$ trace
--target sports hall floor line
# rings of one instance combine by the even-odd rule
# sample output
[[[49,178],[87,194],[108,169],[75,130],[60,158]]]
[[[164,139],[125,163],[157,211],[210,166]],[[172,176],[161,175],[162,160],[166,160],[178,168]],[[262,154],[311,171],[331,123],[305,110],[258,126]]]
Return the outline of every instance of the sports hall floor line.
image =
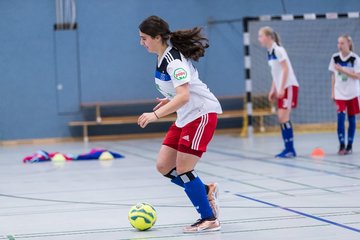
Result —
[[[320,217],[296,210],[289,208],[285,207],[265,201],[258,199],[250,197],[237,193],[233,194],[238,197],[242,198],[256,202],[270,206],[290,212],[304,216],[312,219],[326,223],[339,227],[352,231],[360,233],[360,229],[343,224],[339,223]]]
[[[238,180],[238,179],[229,178],[215,174],[200,170],[197,171],[200,173],[202,173],[207,175],[217,177],[226,180],[234,182],[242,183],[242,184],[254,187],[260,189],[272,192],[275,192],[284,195],[288,196],[292,196],[291,194],[283,193],[272,189],[266,188],[261,186]],[[111,148],[122,152],[123,153],[143,158],[147,159],[153,162],[156,162],[156,157],[150,157],[146,155],[138,153],[134,153],[134,151],[125,150],[122,148],[116,145],[112,146],[111,147]],[[152,153],[152,154],[156,154],[157,150],[152,149],[144,147],[142,147],[142,150],[145,150]],[[125,146],[129,147],[134,148],[134,150],[138,149],[138,146],[128,144],[124,144],[121,146]]]
[[[360,165],[346,162],[342,161],[337,161],[331,160],[328,158],[322,158],[321,161],[313,161],[314,159],[309,156],[303,155],[298,155],[296,159],[296,160],[300,160],[305,162],[314,164],[319,165],[325,165],[336,166],[345,168],[354,169],[360,168]],[[274,158],[274,155],[270,154],[269,153],[257,150],[258,151],[246,149],[241,149],[242,152],[246,152],[250,153],[261,154],[267,157],[268,158]],[[217,148],[227,149],[234,150],[239,150],[239,148],[231,147],[230,145],[226,145],[217,143],[211,144]],[[334,156],[338,156],[335,153]],[[310,160],[308,161],[303,161],[305,160]]]
[[[354,169],[360,168],[360,165],[354,164],[355,163],[350,163],[343,161],[337,161],[331,160],[328,158],[324,158],[320,160],[322,161],[314,161],[314,159],[309,156],[303,155],[298,155],[296,159],[301,161],[304,162],[317,165],[327,165],[340,167],[340,166],[344,168]],[[260,154],[264,156],[264,158],[274,158],[274,155],[267,152],[265,152],[258,150],[254,150],[245,148],[241,148],[241,152],[250,153]],[[239,151],[239,148],[228,144],[226,145],[222,144],[218,142],[214,142],[211,146],[212,146],[216,149],[220,149],[219,148],[228,150]],[[333,156],[338,156],[337,154],[333,154]],[[308,161],[303,161],[305,160],[310,160]]]
[[[303,162],[318,165],[323,165],[321,166],[327,165],[335,167],[340,167],[353,170],[355,167],[355,169],[360,168],[360,165],[358,165],[350,163],[335,161],[324,158],[321,162],[314,161],[311,157],[299,155],[296,159],[299,162]],[[244,149],[240,151],[244,152],[260,154],[264,155],[264,157],[256,157],[256,158],[244,155],[243,158],[245,159],[258,160],[262,160],[266,161],[271,160],[275,157],[271,154],[260,151],[255,151]],[[209,149],[220,149],[218,148],[224,149],[235,150],[236,152],[240,148],[230,147],[227,145],[220,144],[216,142],[217,143],[213,143]],[[150,150],[149,147],[143,146],[142,149],[146,149],[147,147],[147,150],[154,151],[154,149],[158,150],[158,146]],[[161,145],[161,139],[158,139],[160,140],[155,143],[159,145]],[[359,179],[359,178],[349,176],[345,176],[347,177]],[[124,144],[122,145],[129,146],[129,143]],[[303,161],[305,160],[311,160],[309,161]],[[301,167],[303,168],[307,168],[308,167]]]
[[[289,194],[283,194],[283,192],[270,189],[266,188],[267,189],[263,189],[263,187],[257,185],[251,184],[245,183],[247,182],[240,181],[236,179],[233,179],[215,174],[214,174],[200,170],[197,171],[200,173],[202,173],[207,175],[212,176],[229,181],[242,183],[248,185],[265,190],[266,192],[270,192],[269,191],[281,194],[282,195],[293,196],[295,195]],[[142,147],[142,150],[145,150],[149,152],[156,153],[156,150],[144,147]],[[126,144],[127,147],[131,147],[135,148],[137,147],[130,144]],[[147,157],[143,155],[138,153],[136,153],[136,156],[145,157]],[[148,157],[147,155],[148,160],[155,161],[152,157]],[[133,154],[131,150],[127,153],[132,154]],[[117,148],[117,146],[113,146],[113,148]],[[120,149],[122,147],[119,147],[119,151]],[[206,164],[206,161],[203,162]],[[246,156],[245,159],[247,158]],[[322,172],[321,170],[320,172]]]
[[[64,200],[56,199],[25,197],[12,195],[0,194],[0,197],[12,198],[33,201],[51,202],[56,203],[74,204],[85,205],[90,205],[112,207],[129,207],[133,205],[129,203],[107,202],[97,201],[82,201]],[[360,206],[289,206],[286,208],[316,209],[360,209]],[[268,209],[272,206],[256,206],[222,205],[221,207],[225,209]],[[188,205],[166,204],[156,204],[155,207],[166,208],[193,208],[192,206]],[[225,193],[230,193],[230,191],[225,191]],[[40,207],[38,204],[36,207]],[[53,204],[48,206],[54,206]],[[40,205],[43,206],[45,205]]]
[[[286,227],[282,226],[280,227],[258,228],[247,229],[233,230],[223,230],[220,232],[211,232],[191,234],[177,233],[171,235],[167,234],[162,236],[150,236],[131,238],[132,240],[139,239],[137,240],[144,239],[168,239],[185,237],[198,236],[208,236],[221,235],[241,233],[255,232],[268,231],[272,231],[276,230],[283,231],[294,229],[316,228],[321,227],[328,227],[330,224],[315,224],[317,225],[311,224],[313,225],[306,225],[290,226]],[[115,233],[127,231],[135,231],[130,228],[120,228],[117,229],[87,230],[57,232],[25,234],[1,236],[0,237],[1,240],[6,239],[4,240],[9,240],[8,236],[12,236],[17,239],[23,239],[42,238],[51,237],[68,236],[96,234],[111,233]],[[130,240],[127,236],[126,238],[116,238],[116,240]],[[180,227],[183,225],[171,225],[170,228],[176,227]],[[360,222],[349,222],[345,224],[356,224]],[[149,230],[154,231],[155,230]]]
[[[66,231],[46,232],[41,232],[22,234],[11,235],[17,238],[15,239],[26,238],[43,237],[68,236],[79,235],[92,234],[109,233],[129,231],[133,231],[132,227],[122,227],[118,228],[112,228],[90,229],[86,229]],[[225,225],[245,223],[250,223],[282,221],[301,219],[306,217],[299,215],[289,215],[287,216],[271,217],[238,219],[234,219],[222,221],[222,224]],[[281,230],[301,228],[312,227],[328,226],[328,224],[318,224],[316,225],[306,225],[291,227],[271,228],[249,229],[244,229],[236,231],[221,231],[221,234],[231,233],[252,232],[258,231]],[[154,229],[160,230],[177,227],[181,227],[187,223],[179,223],[177,224],[169,224],[157,225]],[[152,239],[170,237],[176,237],[193,236],[190,234],[182,234],[171,235],[156,237],[146,237],[147,240],[149,238]],[[335,213],[323,213],[318,215],[322,217],[325,216],[341,216],[352,215],[347,212],[334,214]],[[9,239],[5,236],[0,236],[0,239]],[[212,233],[208,233],[204,235],[210,234],[214,234]],[[354,223],[346,223],[349,224],[356,224]]]
[[[254,186],[254,184],[249,184],[248,182],[240,181],[239,181],[235,179],[235,182],[239,182],[244,184],[246,185],[250,185],[254,187],[260,188],[266,192],[270,191],[273,192],[279,193],[283,195],[294,196],[293,194],[287,194],[285,192],[281,191],[277,191],[272,189],[265,188],[267,189],[263,189],[263,187],[256,185]],[[203,173],[204,174],[210,175],[216,177],[229,181],[233,181],[233,179],[231,179],[221,176],[214,174],[212,174],[208,172],[200,171],[198,169],[198,171]],[[143,147],[142,150],[145,150],[151,152],[156,153],[156,149],[155,151],[152,147],[151,149],[149,148]],[[131,147],[132,147],[136,148],[137,147],[130,144],[126,144],[126,146]],[[150,157],[148,157],[149,160],[154,161],[154,159]],[[132,154],[132,152],[129,152],[129,154]],[[207,163],[205,160],[203,163]],[[141,156],[141,154],[140,153],[140,156],[143,157],[145,156]],[[115,148],[118,146],[114,146]],[[138,153],[137,155],[139,155]],[[284,193],[286,194],[282,194]]]
[[[236,157],[253,160],[259,160],[262,162],[268,162],[266,161],[268,160],[264,161],[260,158],[256,158],[242,155],[240,156],[236,154],[228,154],[231,156],[235,155],[235,157]],[[317,189],[333,193],[341,193],[341,192],[329,190],[328,189],[316,187],[310,185],[308,186],[314,189]],[[152,153],[156,154],[157,150],[154,150],[154,148],[143,146],[142,149]],[[136,148],[136,146],[132,144],[127,143],[121,145],[124,146]],[[203,161],[202,163],[208,165],[217,165],[215,164],[207,161]],[[277,178],[272,177],[261,174],[257,175],[262,176],[277,179]],[[337,175],[337,173],[335,172],[329,172],[330,175]],[[115,144],[114,148],[119,148],[119,152],[122,149],[116,145]],[[314,172],[324,172],[321,170],[315,169],[313,170],[317,170]],[[149,160],[155,161],[152,157],[148,157]],[[213,175],[215,174],[210,174],[217,177],[222,177],[224,176]],[[298,184],[303,185],[302,183],[294,182],[294,184]],[[209,175],[209,174],[208,172],[202,172],[205,174]],[[348,176],[345,176],[341,175],[341,177],[345,177],[348,178]],[[227,167],[225,166],[219,165],[219,166],[223,167]],[[130,155],[133,152],[129,152]],[[222,151],[221,154],[225,154]],[[141,156],[142,158],[141,154],[136,154]],[[234,167],[230,169],[234,170]],[[270,191],[275,191],[270,189]],[[214,150],[209,150],[212,151]],[[258,153],[260,152],[255,152]],[[277,163],[276,161],[275,164]],[[309,169],[304,169],[307,170]],[[352,178],[354,177],[349,177]],[[267,190],[269,189],[264,189]]]
[[[219,164],[218,164],[211,162],[205,162],[206,165],[211,165],[211,166],[223,168],[239,172],[244,173],[250,175],[259,176],[263,177],[267,179],[271,179],[280,181],[297,185],[305,187],[307,187],[307,189],[314,189],[321,190],[326,192],[335,193],[341,193],[336,191],[335,191],[324,188],[318,187],[311,185],[302,183],[295,181],[290,180],[281,178],[279,177],[269,176],[265,174],[257,173],[245,170],[240,169],[233,166],[226,166]]]
[[[279,191],[286,192],[307,191],[315,190],[307,187],[302,187],[304,188],[287,188],[279,189]],[[242,193],[246,194],[257,194],[268,193],[265,191],[247,191]],[[339,189],[349,187],[355,187],[352,185],[350,186],[329,186],[326,188],[333,189]],[[353,189],[349,189],[344,191],[345,190],[334,192],[337,193],[343,193],[352,192],[355,190]],[[298,196],[309,196],[313,195],[313,193],[305,194],[307,193],[303,193],[300,195],[295,195]],[[317,195],[327,195],[331,192],[324,192],[322,193],[317,193]],[[360,190],[360,188],[358,189],[354,189],[356,190]],[[360,205],[359,206],[360,208]]]
[[[66,209],[48,210],[48,209],[41,211],[42,210],[37,211],[27,212],[20,212],[8,214],[1,214],[0,216],[4,217],[4,216],[8,217],[19,216],[41,215],[44,215],[56,213],[67,213],[82,212],[86,212],[93,211],[93,212],[97,211],[112,210],[116,210],[120,208],[118,207],[106,207],[102,206],[104,207],[81,208],[71,209]]]
[[[242,181],[234,178],[226,177],[221,175],[215,174],[201,170],[197,169],[196,171],[199,173],[210,176],[225,180],[230,182],[234,182],[242,184],[248,186],[255,187],[253,188],[261,189],[267,192],[270,192],[279,194],[284,196],[288,196],[292,197],[295,196],[295,195],[272,189],[265,187],[260,186],[255,184],[252,184],[246,181]]]
[[[235,157],[247,159],[256,161],[264,163],[282,166],[292,168],[300,169],[308,171],[315,172],[324,173],[328,175],[332,175],[340,177],[358,180],[360,180],[360,178],[346,175],[331,171],[326,170],[322,170],[308,167],[300,166],[295,165],[290,163],[290,161],[295,161],[291,159],[284,161],[289,161],[288,163],[282,162],[283,160],[274,161],[270,159],[266,160],[263,160],[263,158],[259,158],[247,156],[242,154],[225,152],[214,148],[210,148],[209,150],[208,148],[208,152],[214,153],[222,155]]]
[[[272,189],[264,187],[254,184],[248,183],[250,182],[243,181],[236,179],[222,176],[217,174],[211,173],[201,170],[197,170],[197,172],[208,175],[209,176],[217,177],[217,178],[233,182],[241,183],[242,184],[264,190],[268,192],[272,192],[280,194],[286,196],[294,196],[294,195],[286,193]],[[115,146],[111,147],[116,150],[122,151],[123,153],[132,155],[147,159],[153,162],[155,162],[156,161],[154,157],[149,157],[142,154],[136,153],[134,153],[131,151],[124,150],[122,147],[121,149]],[[154,154],[154,150],[148,150],[146,151],[153,152]],[[130,146],[135,148],[137,148],[134,146]],[[141,150],[145,150],[147,149],[143,149]]]
[[[275,177],[269,176],[263,174],[259,174],[253,173],[249,171],[245,171],[237,168],[226,166],[220,164],[216,164],[208,161],[203,161],[202,163],[206,165],[212,165],[217,167],[221,167],[233,170],[236,170],[241,172],[255,175],[265,177],[271,179],[275,179],[277,180],[295,184],[302,186],[306,186],[312,189],[316,189],[328,192],[335,193],[342,193],[340,192],[331,190],[324,188],[317,187],[310,185],[305,184],[294,181],[289,180]],[[287,194],[282,191],[278,191],[266,188],[264,190],[263,187],[257,185],[246,183],[244,184],[256,187],[260,187],[263,190],[275,192],[285,193],[282,195],[294,196],[291,194]],[[155,150],[151,148],[147,147],[142,147],[142,150],[145,150],[150,152],[155,153]],[[126,144],[122,146],[133,147],[135,148],[136,146],[130,144]],[[219,177],[218,175],[211,174],[207,172],[202,172],[206,174]],[[250,157],[245,157],[242,158],[248,159]],[[129,152],[130,155],[133,152]],[[116,146],[113,147],[116,148]],[[240,182],[243,183],[245,182]]]
[[[32,198],[24,197],[18,197],[30,200],[50,201],[53,202],[67,203],[88,204],[98,205],[113,206],[129,206],[132,204],[114,203],[109,203],[89,202],[84,202],[72,201],[56,200],[50,199]],[[300,206],[291,208],[358,208],[360,207],[351,206],[343,207],[336,206],[328,207],[313,207]],[[160,207],[191,207],[189,206],[178,206],[170,205],[166,206],[162,205],[157,206]],[[241,207],[243,206],[222,206],[225,208],[243,208]],[[17,197],[15,196],[7,195],[9,196],[7,197]],[[243,207],[244,208],[253,208],[251,207]],[[4,197],[5,195],[3,194],[2,196]]]
[[[64,193],[69,193],[76,192],[74,193],[85,192],[92,192],[96,191],[97,192],[101,192],[113,190],[117,190],[120,188],[118,187],[112,187],[110,188],[100,188],[102,189],[96,188],[92,188],[77,190],[71,190],[67,191],[63,190],[61,191],[57,191],[33,192],[22,192],[21,194],[22,196],[27,195],[35,195],[50,194],[57,193],[55,194]],[[133,186],[131,187],[121,186],[122,189],[140,189],[144,187],[142,186]],[[152,185],[152,187],[157,187],[161,185],[159,185]],[[1,210],[1,206],[0,208]]]
[[[341,162],[330,160],[327,158],[322,158],[321,161],[314,161],[314,159],[309,156],[303,155],[297,155],[296,160],[301,162],[308,163],[316,165],[324,165],[341,168],[342,169],[356,170],[360,169],[360,165],[345,162]],[[275,157],[271,154],[264,152],[260,151],[242,150],[242,152],[246,152],[250,153],[261,154],[265,156],[264,159],[273,158]],[[239,150],[234,148],[229,147],[222,147],[220,148],[224,149]],[[336,156],[338,155],[333,155]]]

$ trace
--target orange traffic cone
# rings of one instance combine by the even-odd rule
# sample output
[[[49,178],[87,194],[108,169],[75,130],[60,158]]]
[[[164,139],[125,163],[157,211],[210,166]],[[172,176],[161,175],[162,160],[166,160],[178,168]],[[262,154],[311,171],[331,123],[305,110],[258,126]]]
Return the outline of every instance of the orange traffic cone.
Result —
[[[322,148],[318,147],[316,148],[314,148],[311,154],[311,157],[315,158],[320,159],[324,158],[325,154],[324,150]]]

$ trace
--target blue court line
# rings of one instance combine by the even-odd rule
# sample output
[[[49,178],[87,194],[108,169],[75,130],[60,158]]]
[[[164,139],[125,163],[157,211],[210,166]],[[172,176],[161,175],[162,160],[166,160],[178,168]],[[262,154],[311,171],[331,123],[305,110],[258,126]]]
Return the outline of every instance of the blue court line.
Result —
[[[325,170],[321,170],[313,168],[301,166],[293,165],[295,164],[281,162],[282,160],[280,159],[276,162],[272,161],[267,158],[262,159],[262,158],[251,157],[240,154],[223,152],[223,151],[212,149],[208,149],[207,152],[211,152],[216,153],[223,155],[241,158],[248,159],[265,163],[289,167],[316,172],[325,173],[329,175],[333,175],[341,177],[353,179],[360,180],[360,178],[344,175],[336,172]],[[290,159],[287,161],[292,161],[295,159]]]
[[[306,213],[278,205],[268,202],[250,197],[240,194],[234,194],[235,196],[243,198],[249,200],[264,204],[272,207],[284,210],[290,212],[309,218],[319,221],[323,222],[339,227],[356,232],[360,233],[360,229],[349,226],[339,223],[323,218],[319,217]]]

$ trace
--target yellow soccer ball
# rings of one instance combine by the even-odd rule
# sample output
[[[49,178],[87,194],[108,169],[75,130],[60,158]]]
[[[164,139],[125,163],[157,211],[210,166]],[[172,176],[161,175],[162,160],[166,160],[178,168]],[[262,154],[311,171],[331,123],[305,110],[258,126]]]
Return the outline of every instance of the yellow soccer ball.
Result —
[[[152,205],[145,203],[140,203],[130,208],[129,212],[128,217],[130,223],[134,228],[138,230],[143,231],[150,229],[155,223],[157,219],[156,211]]]

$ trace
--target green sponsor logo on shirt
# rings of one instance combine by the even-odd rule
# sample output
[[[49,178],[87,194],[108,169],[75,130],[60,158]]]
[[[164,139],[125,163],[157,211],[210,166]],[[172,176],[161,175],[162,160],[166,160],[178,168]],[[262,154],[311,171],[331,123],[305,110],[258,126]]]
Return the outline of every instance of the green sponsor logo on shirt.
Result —
[[[348,76],[339,72],[338,73],[338,74],[342,81],[347,81],[348,80]]]
[[[174,74],[174,78],[178,80],[182,80],[186,78],[187,76],[187,72],[182,68],[177,68],[176,70],[175,68]]]

